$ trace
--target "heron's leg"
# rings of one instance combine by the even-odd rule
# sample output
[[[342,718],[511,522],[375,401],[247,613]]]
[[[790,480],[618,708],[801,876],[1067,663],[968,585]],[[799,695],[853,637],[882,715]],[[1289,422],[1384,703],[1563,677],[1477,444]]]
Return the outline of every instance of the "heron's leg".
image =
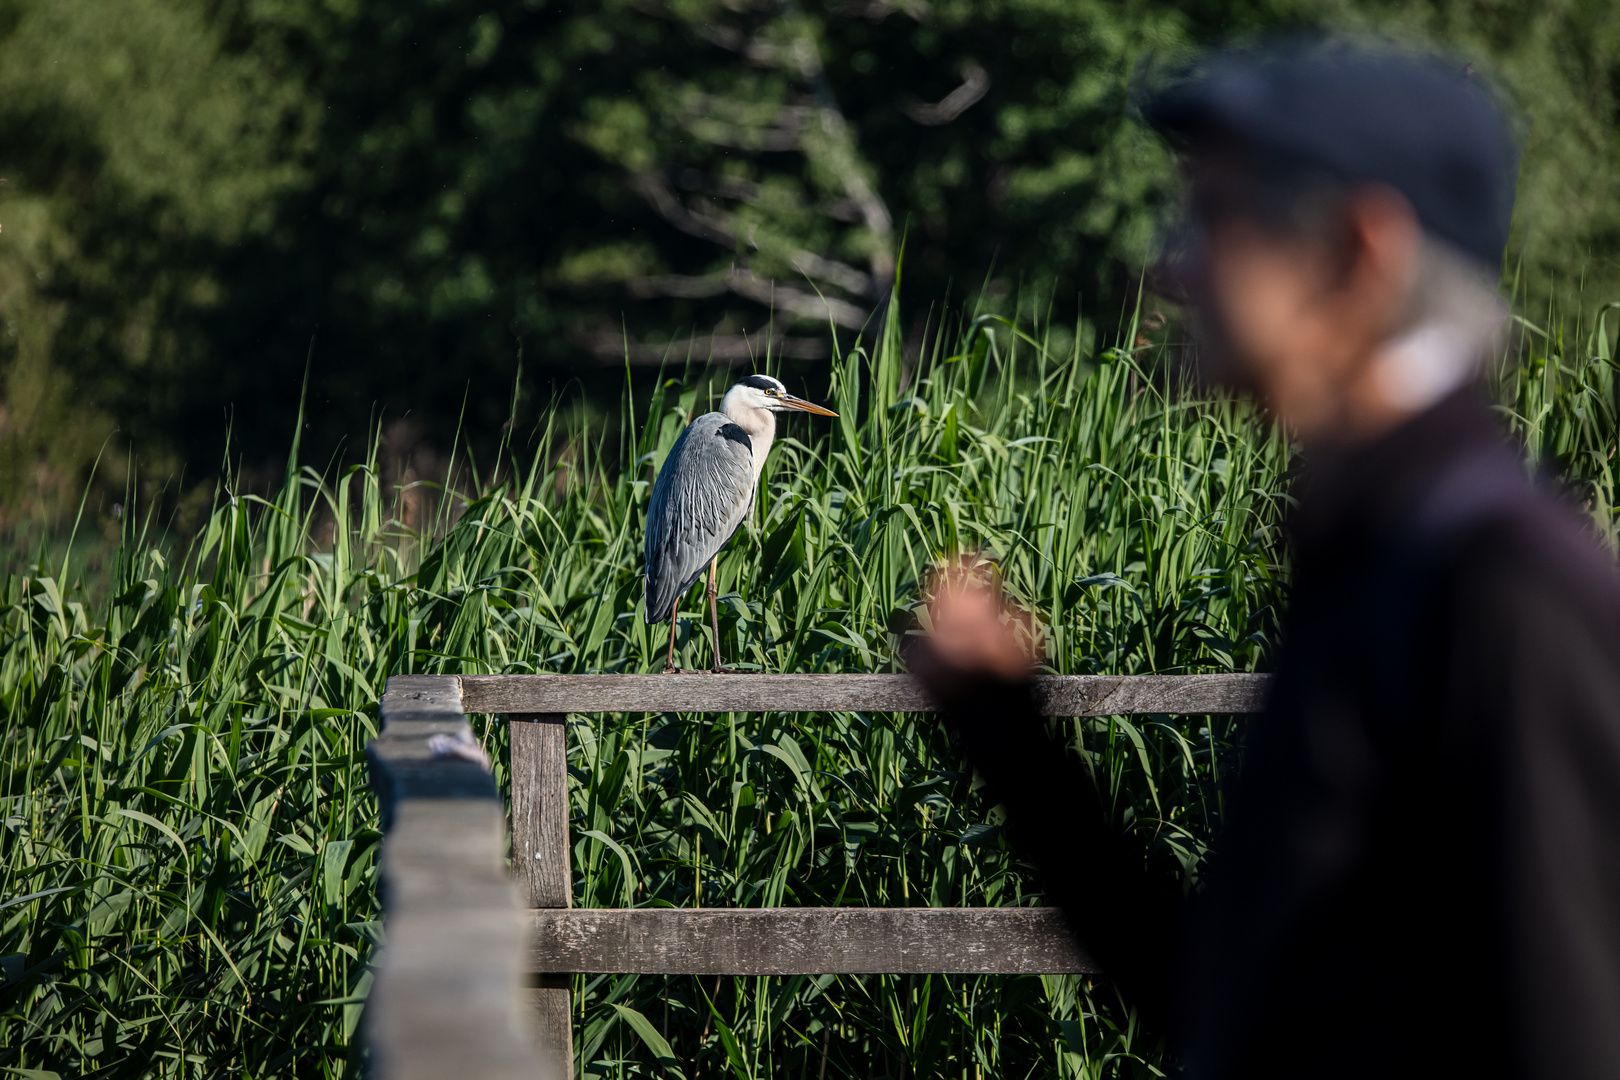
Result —
[[[676,634],[678,627],[678,611],[671,610],[671,626],[669,634],[667,665],[663,672],[668,673],[679,670],[675,667],[674,654]]]
[[[720,633],[718,625],[717,604],[717,565],[718,555],[711,559],[709,571],[707,588],[714,644],[713,671],[718,672],[724,670],[721,663],[720,642]]]

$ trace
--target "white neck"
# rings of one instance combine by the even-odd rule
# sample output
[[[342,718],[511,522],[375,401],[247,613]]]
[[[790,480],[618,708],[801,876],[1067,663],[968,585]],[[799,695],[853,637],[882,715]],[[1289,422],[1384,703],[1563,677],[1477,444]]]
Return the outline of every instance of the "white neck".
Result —
[[[771,410],[744,403],[739,392],[741,388],[735,386],[724,398],[721,405],[721,411],[748,434],[751,445],[754,483],[757,484],[774,438],[776,422],[774,414]]]

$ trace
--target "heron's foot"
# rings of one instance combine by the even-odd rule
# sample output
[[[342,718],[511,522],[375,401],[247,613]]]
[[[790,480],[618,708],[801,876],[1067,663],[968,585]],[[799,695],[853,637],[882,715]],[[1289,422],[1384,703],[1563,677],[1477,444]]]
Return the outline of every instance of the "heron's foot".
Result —
[[[666,666],[661,672],[661,674],[681,674],[694,673],[684,669],[675,666]]]
[[[710,673],[715,674],[737,674],[742,673],[740,669],[732,668],[716,665],[710,669]]]

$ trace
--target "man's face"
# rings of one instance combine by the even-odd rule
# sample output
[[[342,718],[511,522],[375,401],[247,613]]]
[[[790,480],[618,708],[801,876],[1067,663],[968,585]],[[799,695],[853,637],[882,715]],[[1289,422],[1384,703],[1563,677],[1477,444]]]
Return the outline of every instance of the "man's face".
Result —
[[[1373,188],[1348,191],[1306,229],[1281,226],[1267,217],[1242,174],[1215,162],[1194,174],[1191,209],[1198,234],[1197,255],[1187,279],[1200,330],[1200,346],[1224,380],[1256,391],[1283,423],[1301,437],[1354,435],[1357,415],[1368,407],[1368,374],[1373,357],[1398,324],[1415,275],[1422,234],[1408,205],[1395,193]]]
[[[1320,427],[1317,414],[1330,403],[1331,389],[1346,377],[1366,343],[1347,332],[1338,305],[1333,302],[1333,275],[1322,243],[1278,235],[1248,220],[1237,217],[1211,226],[1207,242],[1207,292],[1202,313],[1216,342],[1242,376],[1291,427]]]

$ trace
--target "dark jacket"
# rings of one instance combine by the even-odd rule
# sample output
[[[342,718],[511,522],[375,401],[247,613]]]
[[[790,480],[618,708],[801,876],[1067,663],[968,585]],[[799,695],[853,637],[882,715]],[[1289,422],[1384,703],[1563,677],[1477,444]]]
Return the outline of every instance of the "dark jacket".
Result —
[[[1271,701],[1253,726],[1204,892],[1185,905],[1173,867],[1157,867],[1138,837],[1114,829],[1079,762],[1053,750],[1027,695],[980,683],[959,695],[946,712],[967,753],[1008,808],[1015,841],[1037,862],[1050,900],[1064,908],[1080,941],[1149,1019],[1167,1025],[1193,1077],[1473,1076],[1620,1077],[1620,583],[1613,562],[1572,510],[1527,481],[1482,400],[1471,391],[1449,399],[1369,446],[1316,460],[1291,524],[1295,573]]]

